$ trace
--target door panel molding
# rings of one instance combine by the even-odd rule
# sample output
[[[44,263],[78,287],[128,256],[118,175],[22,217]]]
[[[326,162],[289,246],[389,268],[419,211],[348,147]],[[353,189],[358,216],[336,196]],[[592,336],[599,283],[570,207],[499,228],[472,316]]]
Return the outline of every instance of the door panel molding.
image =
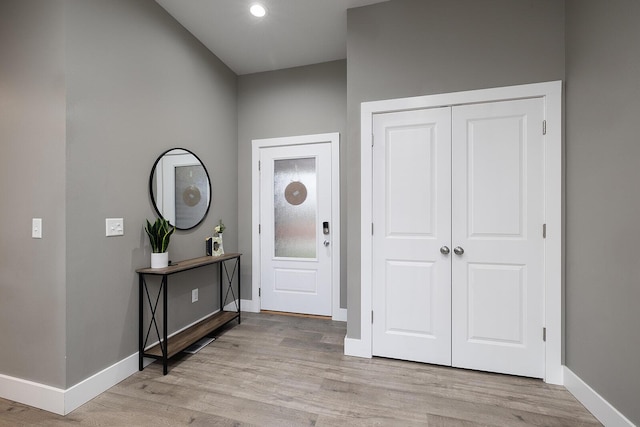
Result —
[[[549,383],[563,384],[562,348],[563,344],[562,321],[562,278],[563,274],[562,217],[562,164],[563,160],[562,139],[562,81],[541,83],[389,100],[361,103],[361,266],[360,337],[345,337],[345,354],[363,357],[372,357],[372,295],[373,261],[372,257],[373,239],[371,232],[373,199],[373,165],[372,140],[374,114],[447,106],[451,106],[532,98],[543,98],[546,133],[544,137],[544,216],[546,231],[544,261],[545,265],[544,320],[546,331],[544,380]]]
[[[260,311],[260,301],[259,290],[261,285],[260,273],[261,269],[260,252],[260,236],[259,232],[260,220],[260,149],[265,148],[296,146],[302,146],[310,144],[329,143],[331,148],[331,190],[332,210],[331,214],[332,220],[331,226],[332,246],[331,254],[332,272],[332,295],[331,306],[333,319],[345,321],[347,317],[346,310],[340,307],[340,201],[339,151],[340,136],[338,132],[329,133],[259,139],[252,140],[252,250],[252,306],[255,311]]]

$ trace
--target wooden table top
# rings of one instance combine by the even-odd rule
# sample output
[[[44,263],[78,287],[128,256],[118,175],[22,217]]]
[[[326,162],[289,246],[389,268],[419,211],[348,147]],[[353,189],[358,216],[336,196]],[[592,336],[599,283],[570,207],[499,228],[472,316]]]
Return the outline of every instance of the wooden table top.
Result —
[[[174,262],[166,268],[151,268],[149,267],[136,269],[136,273],[152,275],[168,275],[192,269],[211,264],[219,263],[231,259],[238,258],[243,254],[239,253],[230,253],[218,256],[206,256]]]

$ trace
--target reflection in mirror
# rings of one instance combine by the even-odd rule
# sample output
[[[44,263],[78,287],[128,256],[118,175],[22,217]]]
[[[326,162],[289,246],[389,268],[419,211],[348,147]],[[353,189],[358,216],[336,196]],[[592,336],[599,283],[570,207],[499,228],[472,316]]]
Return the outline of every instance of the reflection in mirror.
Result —
[[[149,183],[151,198],[158,214],[167,220],[178,229],[183,230],[194,228],[204,219],[210,207],[211,189],[208,172],[198,157],[187,149],[174,148],[165,152],[157,159],[152,169]]]

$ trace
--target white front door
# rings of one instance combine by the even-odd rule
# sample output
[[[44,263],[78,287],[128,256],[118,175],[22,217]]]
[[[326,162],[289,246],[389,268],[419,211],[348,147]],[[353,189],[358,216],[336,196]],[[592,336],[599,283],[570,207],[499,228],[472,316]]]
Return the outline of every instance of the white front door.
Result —
[[[374,225],[373,246],[373,309],[376,320],[373,324],[373,351],[374,355],[451,365],[451,313],[450,309],[451,259],[444,248],[450,246],[451,230],[451,191],[450,187],[451,165],[451,116],[449,107],[374,115],[373,180],[373,221]]]
[[[332,218],[331,143],[323,143],[260,148],[260,261],[261,309],[330,316],[332,312],[332,247],[331,230],[336,219]]]
[[[544,109],[543,100],[531,99],[471,105],[454,108],[452,121],[453,161],[453,210],[452,243],[462,254],[453,254],[452,309],[453,320],[452,353],[453,366],[541,378],[544,377],[543,317],[544,313],[544,245],[543,234],[544,212],[544,138],[542,128]]]
[[[544,109],[540,98],[380,114],[373,115],[373,220],[372,351],[374,355],[535,377],[544,377],[543,308],[544,273],[542,228],[544,220],[543,144],[542,127]]]

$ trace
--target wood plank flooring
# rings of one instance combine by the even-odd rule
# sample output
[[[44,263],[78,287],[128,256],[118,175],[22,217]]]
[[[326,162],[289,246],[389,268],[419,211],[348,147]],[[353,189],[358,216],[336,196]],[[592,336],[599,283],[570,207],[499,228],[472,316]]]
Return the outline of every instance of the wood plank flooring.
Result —
[[[163,376],[161,364],[154,363],[64,417],[5,400],[0,399],[0,426],[60,426],[68,424],[98,426],[243,426],[247,425],[266,426],[599,426],[598,421],[562,387],[545,384],[539,380],[484,373],[380,358],[364,359],[343,356],[343,340],[347,329],[344,322],[269,314],[243,314],[243,322],[224,331],[218,339],[195,355],[177,355],[170,363],[168,375]]]

